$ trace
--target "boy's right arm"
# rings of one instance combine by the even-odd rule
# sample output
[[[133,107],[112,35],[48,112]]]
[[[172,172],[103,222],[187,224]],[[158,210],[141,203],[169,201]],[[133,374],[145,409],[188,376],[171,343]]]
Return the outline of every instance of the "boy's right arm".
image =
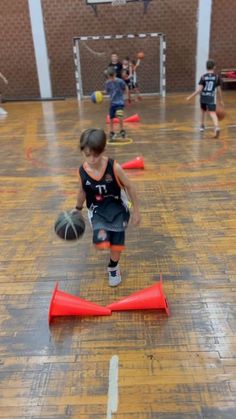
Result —
[[[194,92],[189,96],[185,99],[188,101],[195,96],[201,93],[202,89],[203,89],[203,85],[199,85],[195,92]]]
[[[79,211],[82,210],[83,206],[84,203],[86,199],[86,195],[84,189],[83,191],[82,183],[79,175],[79,187],[75,209]]]

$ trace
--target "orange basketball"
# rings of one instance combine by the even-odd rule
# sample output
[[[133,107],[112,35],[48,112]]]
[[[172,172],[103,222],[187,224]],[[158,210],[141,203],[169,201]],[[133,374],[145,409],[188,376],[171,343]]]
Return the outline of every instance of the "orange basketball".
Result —
[[[223,120],[225,117],[225,111],[223,107],[221,106],[217,106],[216,110],[216,114],[219,120]]]
[[[144,55],[145,56],[143,52],[139,52],[137,55],[138,59],[144,59]]]

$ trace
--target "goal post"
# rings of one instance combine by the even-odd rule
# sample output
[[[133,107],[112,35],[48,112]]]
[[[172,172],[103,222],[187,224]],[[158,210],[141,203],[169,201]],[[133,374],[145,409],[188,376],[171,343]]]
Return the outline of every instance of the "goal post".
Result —
[[[166,96],[166,43],[165,34],[156,32],[151,33],[127,34],[87,36],[73,37],[73,51],[75,68],[76,92],[79,101],[88,96],[95,90],[104,90],[104,71],[109,64],[111,52],[117,51],[120,59],[130,54],[126,51],[132,50],[136,57],[138,51],[145,51],[145,57],[137,71],[138,73],[138,82],[140,82],[142,94],[157,95]]]

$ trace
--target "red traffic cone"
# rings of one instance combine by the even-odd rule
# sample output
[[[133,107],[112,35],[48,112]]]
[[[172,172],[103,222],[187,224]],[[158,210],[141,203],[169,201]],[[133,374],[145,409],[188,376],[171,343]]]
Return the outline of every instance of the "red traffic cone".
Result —
[[[139,156],[134,159],[120,165],[124,169],[144,169],[144,160],[142,156]]]
[[[110,122],[110,117],[111,116],[107,115],[106,122],[108,125]],[[113,117],[113,123],[119,123],[119,119],[115,117],[114,119]]]
[[[48,320],[49,324],[50,324],[54,316],[73,316],[75,315],[82,316],[111,315],[111,311],[109,308],[103,307],[75,296],[69,294],[62,291],[58,290],[58,281],[55,285],[50,304],[49,309],[48,316]]]
[[[167,315],[171,315],[170,314],[167,301],[162,288],[162,276],[160,276],[160,282],[149,287],[145,289],[134,293],[127,297],[123,299],[113,303],[107,306],[109,308],[113,311],[139,310],[150,309],[165,309]]]
[[[124,119],[124,122],[139,122],[140,120],[140,118],[138,114],[135,114],[135,115],[128,117]]]

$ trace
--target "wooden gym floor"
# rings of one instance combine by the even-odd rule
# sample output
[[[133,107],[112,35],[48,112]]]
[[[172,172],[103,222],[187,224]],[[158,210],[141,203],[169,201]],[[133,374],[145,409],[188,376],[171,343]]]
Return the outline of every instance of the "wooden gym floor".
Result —
[[[108,254],[96,252],[91,243],[91,234],[88,224],[84,238],[75,245],[62,241],[54,234],[53,225],[58,213],[75,206],[77,185],[76,170],[81,161],[77,148],[79,135],[83,129],[90,127],[104,127],[107,110],[107,101],[99,106],[86,101],[80,109],[76,100],[49,102],[7,103],[3,105],[9,116],[0,118],[1,164],[0,174],[1,212],[0,286],[1,294],[0,317],[1,322],[0,341],[0,417],[4,418],[159,419],[235,418],[236,414],[236,191],[236,123],[235,92],[227,91],[224,96],[228,115],[221,124],[222,130],[220,140],[213,139],[213,130],[209,127],[203,136],[199,132],[199,113],[198,100],[189,104],[185,102],[186,95],[170,95],[164,100],[160,98],[145,98],[140,104],[133,104],[126,112],[128,116],[138,112],[141,118],[141,123],[126,125],[128,136],[134,142],[127,145],[108,145],[108,153],[121,163],[142,154],[145,160],[145,170],[128,172],[138,191],[143,221],[139,228],[129,227],[127,234],[127,248],[121,259],[123,282],[118,289],[110,289],[107,284],[106,268]],[[47,314],[54,283],[59,280],[59,289],[104,306],[158,282],[159,272],[163,272],[164,288],[171,311],[170,318],[161,310],[113,313],[111,317],[55,318],[49,330]]]

